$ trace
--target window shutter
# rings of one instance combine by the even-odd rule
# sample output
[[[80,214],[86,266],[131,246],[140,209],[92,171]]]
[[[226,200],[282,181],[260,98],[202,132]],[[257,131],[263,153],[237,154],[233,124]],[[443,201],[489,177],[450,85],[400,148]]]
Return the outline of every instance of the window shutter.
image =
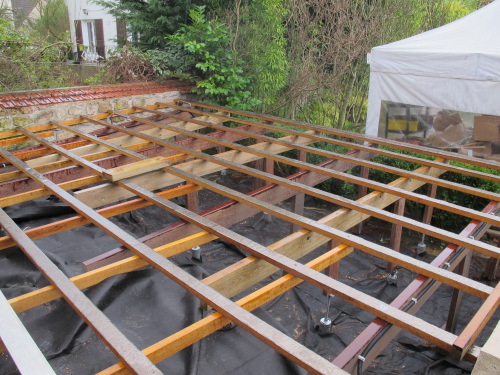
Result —
[[[94,22],[96,38],[96,44],[97,52],[101,57],[106,58],[106,52],[104,35],[103,26],[103,20],[101,19],[96,19]]]
[[[117,41],[118,47],[124,47],[127,41],[127,35],[126,24],[124,20],[118,19],[116,20],[117,34]]]
[[[82,25],[82,21],[80,20],[75,20],[75,26],[76,42],[77,48],[78,60],[81,61],[82,59],[82,53],[83,51],[78,47],[81,45],[83,45],[83,40]]]

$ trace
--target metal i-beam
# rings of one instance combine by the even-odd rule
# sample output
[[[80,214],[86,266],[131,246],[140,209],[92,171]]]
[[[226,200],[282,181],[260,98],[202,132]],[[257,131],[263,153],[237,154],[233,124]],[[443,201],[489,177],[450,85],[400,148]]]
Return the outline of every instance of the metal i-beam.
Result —
[[[3,228],[16,242],[21,249],[32,262],[49,281],[53,285],[60,291],[64,298],[78,314],[96,333],[106,344],[125,364],[129,369],[137,373],[146,375],[153,374],[161,375],[161,373],[152,363],[148,358],[141,353],[139,349],[128,340],[123,333],[114,326],[111,322],[67,277],[34,243],[15,223],[1,208],[0,210],[0,224]],[[6,158],[10,157],[8,153],[0,149],[0,153]]]
[[[244,116],[261,120],[279,123],[286,125],[296,126],[304,129],[317,131],[321,133],[325,133],[330,135],[353,139],[363,142],[369,142],[375,144],[381,145],[432,156],[449,160],[454,160],[469,164],[490,168],[500,169],[500,163],[492,160],[485,160],[469,157],[455,153],[432,149],[407,143],[393,141],[386,139],[343,130],[335,129],[298,121],[290,120],[274,116],[264,115],[249,111],[237,110],[231,108],[185,100],[176,100],[176,103],[182,102],[194,106]]]
[[[264,322],[215,291],[202,282],[181,269],[167,259],[139,241],[129,234],[85,205],[77,199],[15,157],[7,151],[0,149],[0,154],[14,165],[47,189],[82,215],[86,217],[110,236],[121,243],[158,270],[191,293],[212,306],[224,315],[267,344],[280,353],[298,364],[309,372],[317,374],[344,374],[344,372],[320,356],[309,350],[275,328]],[[72,159],[97,172],[103,169],[92,166],[84,160],[73,154]],[[160,200],[170,203],[170,201],[159,197],[147,190],[147,199],[151,201],[151,195]],[[48,142],[51,148],[62,154],[67,152]],[[36,139],[30,132],[25,130],[26,134]],[[174,205],[178,210],[183,209],[179,206]]]
[[[464,216],[474,219],[482,220],[490,223],[494,225],[500,225],[500,218],[489,215],[484,215],[474,210],[468,208],[400,189],[393,188],[384,184],[371,181],[361,177],[357,177],[346,173],[339,172],[327,171],[323,168],[312,165],[306,162],[278,155],[273,155],[267,152],[258,150],[245,146],[221,140],[213,140],[213,143],[226,146],[239,151],[245,152],[307,170],[326,174],[331,177],[338,178],[377,190],[393,194]],[[261,172],[259,173],[252,169],[223,160],[182,146],[170,143],[149,135],[148,140],[157,144],[174,149],[180,152],[192,155],[198,158],[235,169],[241,170],[250,175],[258,177],[265,175]],[[143,123],[173,131],[177,131],[181,134],[200,139],[204,139],[209,140],[207,136],[168,125],[158,124],[144,120]],[[308,146],[297,145],[291,142],[279,140],[269,137],[255,135],[256,138],[265,141],[304,151],[313,150],[318,150]],[[436,184],[436,181],[444,181],[436,178],[408,172],[403,177],[416,179]],[[473,194],[477,193],[481,196],[485,195],[490,199],[500,201],[500,194],[478,190],[473,192],[467,187],[462,188]],[[355,164],[357,160],[362,160],[351,156],[341,156],[335,153],[329,153],[331,157]],[[233,129],[216,126],[217,129],[224,128],[230,131]],[[137,121],[142,121],[137,118],[131,118]],[[207,124],[207,127],[213,125]]]
[[[215,113],[198,110],[193,107],[182,107],[166,103],[155,103],[162,108],[181,109],[190,113],[208,115],[218,118],[224,121],[229,121],[254,126],[273,131],[277,131],[299,136],[303,136],[319,142],[324,142],[352,149],[390,157],[430,167],[434,167],[461,174],[484,179],[496,182],[500,182],[500,176],[447,164],[443,164],[435,161],[390,151],[375,147],[358,143],[349,142],[331,138],[315,134],[309,134],[298,131],[292,129],[275,126],[270,121],[260,122],[250,121],[235,117],[230,117],[219,113]],[[165,117],[169,117],[175,113],[159,111],[154,109],[136,106],[136,108]],[[398,148],[399,145],[392,146]]]

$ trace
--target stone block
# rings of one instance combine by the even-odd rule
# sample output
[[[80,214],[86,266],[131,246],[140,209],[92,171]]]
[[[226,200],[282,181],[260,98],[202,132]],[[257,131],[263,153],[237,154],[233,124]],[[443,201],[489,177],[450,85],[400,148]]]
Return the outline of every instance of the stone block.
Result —
[[[21,113],[24,114],[29,114],[34,112],[34,108],[32,107],[21,107],[20,110]]]
[[[4,130],[4,129],[10,125],[11,125],[11,120],[6,118],[1,118],[0,121],[0,129]]]
[[[129,107],[128,102],[123,100],[116,100],[114,104],[114,110],[118,110],[127,109],[125,108]]]
[[[104,101],[106,102],[100,102],[98,105],[98,112],[100,113],[104,113],[108,112],[112,110],[112,106],[110,102]]]
[[[68,114],[73,116],[77,115],[79,116],[84,115],[86,114],[82,106],[73,106],[68,109]]]
[[[137,98],[132,100],[132,105],[135,106],[144,106],[146,102],[144,98]]]
[[[33,121],[31,118],[23,117],[14,117],[12,122],[14,126],[20,126],[24,127],[25,126],[33,123]]]
[[[34,117],[35,122],[42,122],[52,120],[59,120],[60,122],[60,119],[56,118],[55,113],[54,111],[43,111],[45,112],[41,112]]]

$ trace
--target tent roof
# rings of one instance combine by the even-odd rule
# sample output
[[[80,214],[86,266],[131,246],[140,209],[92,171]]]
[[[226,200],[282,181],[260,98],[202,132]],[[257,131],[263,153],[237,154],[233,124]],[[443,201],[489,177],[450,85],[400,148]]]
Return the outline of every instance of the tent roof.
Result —
[[[376,47],[372,49],[371,60],[371,70],[381,72],[419,75],[465,79],[500,81],[500,21],[500,0],[496,0],[490,4],[467,16],[444,26],[389,44]]]

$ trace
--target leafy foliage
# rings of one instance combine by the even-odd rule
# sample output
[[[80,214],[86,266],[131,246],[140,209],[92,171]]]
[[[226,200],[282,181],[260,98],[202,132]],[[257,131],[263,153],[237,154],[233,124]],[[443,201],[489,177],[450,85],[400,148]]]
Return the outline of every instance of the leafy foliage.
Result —
[[[283,0],[269,0],[251,1],[244,5],[241,0],[235,2],[235,13],[233,17],[227,20],[231,28],[231,48],[237,52],[245,62],[245,71],[254,77],[254,96],[261,98],[264,106],[263,110],[271,105],[278,97],[287,84],[288,80],[289,66],[286,49],[287,45],[285,19],[289,12]]]
[[[24,28],[15,29],[13,23],[6,19],[0,19],[0,91],[9,91],[69,86],[73,84],[74,77],[66,63],[66,59],[70,48],[69,43],[62,41],[52,43]]]
[[[69,41],[69,32],[70,28],[69,21],[68,9],[63,0],[48,0],[46,3],[42,2],[38,5],[40,12],[40,17],[34,20],[31,26],[32,30],[36,31],[40,37],[44,38],[48,42]]]
[[[225,24],[213,20],[207,21],[204,14],[205,7],[201,6],[190,11],[191,25],[184,25],[176,34],[169,36],[169,40],[182,46],[187,53],[189,65],[193,67],[194,76],[199,77],[196,90],[199,94],[219,103],[242,109],[250,109],[261,102],[251,96],[251,78],[244,75],[243,67],[245,62],[234,52],[230,48],[230,41],[228,28]]]
[[[110,14],[126,22],[127,28],[133,37],[136,47],[143,50],[164,48],[165,44],[164,36],[172,34],[178,31],[182,24],[189,22],[189,10],[194,6],[204,3],[203,1],[189,0],[178,0],[174,2],[162,0],[150,0],[146,1],[128,0],[99,0],[94,2],[106,8],[107,8]]]

